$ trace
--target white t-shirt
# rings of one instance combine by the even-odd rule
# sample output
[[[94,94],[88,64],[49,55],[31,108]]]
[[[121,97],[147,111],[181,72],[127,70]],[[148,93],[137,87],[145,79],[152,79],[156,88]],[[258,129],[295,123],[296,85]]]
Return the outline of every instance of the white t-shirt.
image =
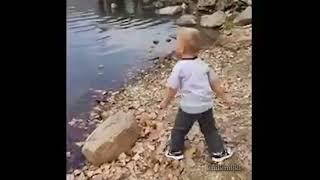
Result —
[[[212,81],[216,79],[217,77],[212,68],[206,63],[199,58],[192,60],[181,60],[177,62],[172,71],[169,77],[167,82],[167,86],[179,90],[181,97],[180,106],[183,111],[187,113],[193,114],[200,113],[204,112],[213,107],[212,91],[209,80]]]

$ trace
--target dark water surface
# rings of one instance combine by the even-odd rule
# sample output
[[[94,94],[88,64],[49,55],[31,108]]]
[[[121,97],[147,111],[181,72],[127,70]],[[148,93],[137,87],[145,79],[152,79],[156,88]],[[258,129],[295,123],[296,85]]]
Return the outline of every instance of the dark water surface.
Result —
[[[174,34],[176,27],[170,17],[161,17],[154,14],[152,9],[149,10],[143,9],[142,1],[136,0],[117,0],[118,6],[116,10],[112,10],[110,5],[97,0],[67,0],[67,105],[67,121],[70,121],[73,117],[86,119],[87,113],[92,106],[93,100],[92,95],[94,95],[92,89],[117,89],[127,82],[128,74],[133,74],[139,69],[146,68],[152,64],[147,59],[168,53],[173,50],[174,38],[170,43],[166,42],[170,34]],[[70,154],[67,159],[67,165],[68,169],[78,168],[82,165],[83,159],[79,149],[74,142],[83,141],[85,137],[95,126],[85,128],[71,127],[68,123],[67,130],[67,150]],[[154,45],[153,40],[158,40],[160,44]],[[151,52],[150,46],[154,46]]]

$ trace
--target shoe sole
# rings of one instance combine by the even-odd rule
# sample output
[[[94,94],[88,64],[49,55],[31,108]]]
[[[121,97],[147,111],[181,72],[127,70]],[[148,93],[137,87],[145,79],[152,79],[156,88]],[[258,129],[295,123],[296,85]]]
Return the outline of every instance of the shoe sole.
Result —
[[[211,159],[212,161],[217,162],[221,162],[229,158],[233,155],[234,152],[233,151],[231,152],[230,153],[228,156],[221,157],[223,158],[217,158],[219,159],[212,157]]]
[[[180,160],[184,158],[184,156],[182,155],[178,156],[174,156],[170,155],[167,153],[164,155],[169,158],[171,158],[175,160]]]

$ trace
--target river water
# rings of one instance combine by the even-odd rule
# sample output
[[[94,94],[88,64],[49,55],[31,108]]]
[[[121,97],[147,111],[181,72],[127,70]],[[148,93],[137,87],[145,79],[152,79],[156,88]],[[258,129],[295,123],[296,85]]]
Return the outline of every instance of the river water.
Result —
[[[154,15],[154,9],[143,9],[142,1],[136,0],[118,0],[117,9],[112,9],[110,4],[95,0],[67,0],[67,96],[67,122],[74,118],[81,118],[85,119],[94,102],[92,97],[95,89],[117,89],[126,83],[130,74],[132,75],[140,69],[146,68],[152,64],[148,59],[170,53],[174,45],[174,38],[170,42],[166,42],[170,35],[175,33],[176,27],[172,18]],[[67,166],[69,170],[83,166],[83,158],[80,152],[80,148],[75,145],[75,142],[83,141],[92,128],[82,129],[77,127],[73,127],[68,124],[67,129],[67,150],[69,154],[67,156]],[[153,44],[154,39],[160,42],[157,45]]]

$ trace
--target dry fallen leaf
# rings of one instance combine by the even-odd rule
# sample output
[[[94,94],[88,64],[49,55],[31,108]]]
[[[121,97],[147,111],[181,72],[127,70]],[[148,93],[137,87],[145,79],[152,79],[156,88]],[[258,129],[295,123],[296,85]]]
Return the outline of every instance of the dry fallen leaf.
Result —
[[[153,167],[154,172],[158,172],[159,168],[159,164],[157,164],[159,163],[155,164],[154,169]]]

